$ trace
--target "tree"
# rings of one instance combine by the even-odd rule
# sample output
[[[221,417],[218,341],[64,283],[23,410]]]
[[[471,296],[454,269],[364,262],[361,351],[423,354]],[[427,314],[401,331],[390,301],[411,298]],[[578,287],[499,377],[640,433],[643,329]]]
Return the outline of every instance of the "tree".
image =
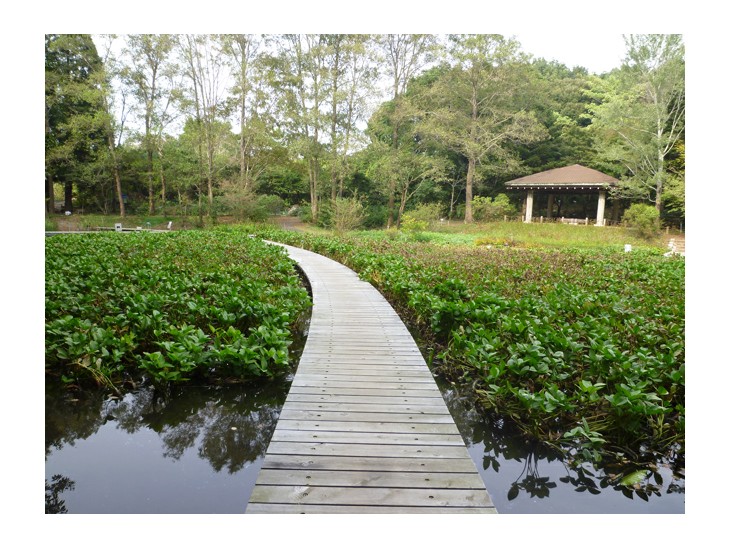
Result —
[[[427,113],[418,129],[423,135],[464,156],[468,161],[465,196],[465,223],[473,222],[472,203],[473,189],[479,165],[489,161],[509,166],[518,163],[518,158],[505,146],[509,143],[530,143],[544,138],[545,130],[536,120],[534,114],[518,107],[519,96],[524,84],[522,68],[518,54],[518,44],[499,35],[451,35],[449,52],[454,64],[440,76],[423,96],[422,104]]]
[[[665,188],[668,180],[667,159],[684,135],[685,113],[684,47],[681,35],[653,35],[630,35],[625,38],[627,53],[623,66],[606,80],[601,104],[593,109],[593,123],[601,138],[601,152],[605,160],[618,163],[625,168],[629,176],[622,181],[618,189],[621,196],[653,202],[660,213],[663,209]]]
[[[45,36],[45,147],[46,211],[53,214],[55,198],[54,184],[58,183],[64,185],[64,206],[67,211],[73,211],[73,195],[74,183],[92,183],[93,164],[97,161],[99,152],[104,146],[104,130],[100,115],[103,111],[102,98],[98,85],[98,74],[102,68],[101,61],[90,35],[75,34],[63,35],[51,34]]]
[[[124,72],[125,79],[140,107],[139,114],[144,124],[143,144],[147,158],[148,206],[150,215],[154,212],[154,156],[158,150],[157,141],[161,133],[159,129],[163,124],[172,96],[172,81],[177,69],[169,60],[175,41],[175,35],[128,35],[127,40],[126,54],[130,64]]]
[[[120,216],[124,218],[126,213],[123,194],[119,160],[117,151],[121,143],[127,114],[126,103],[126,90],[123,86],[118,89],[118,97],[121,101],[120,110],[120,118],[117,122],[115,111],[117,96],[112,82],[121,75],[121,67],[112,52],[112,45],[115,38],[112,34],[105,37],[103,56],[103,69],[100,73],[98,85],[101,92],[101,99],[104,113],[103,120],[110,161]]]
[[[193,95],[195,119],[199,126],[201,139],[199,146],[207,191],[207,216],[213,215],[213,189],[216,177],[215,168],[216,156],[222,137],[220,130],[226,127],[221,124],[224,107],[221,85],[221,74],[223,66],[219,45],[215,43],[210,35],[185,35],[182,45],[182,51],[186,64],[186,74],[193,85]]]
[[[410,81],[432,57],[437,45],[435,38],[431,35],[417,34],[389,34],[379,36],[379,42],[380,50],[384,58],[385,73],[391,78],[393,95],[391,101],[390,124],[392,131],[389,144],[393,161],[398,155],[398,150],[401,144],[400,137],[401,126],[408,120],[408,114],[403,112],[402,96],[406,91]],[[399,182],[395,178],[395,171],[388,177],[388,229],[393,223],[395,198]]]
[[[239,120],[239,146],[238,150],[239,172],[239,183],[243,191],[248,191],[253,187],[264,166],[260,162],[257,167],[255,154],[257,146],[268,140],[268,129],[262,115],[262,109],[266,108],[266,93],[262,87],[261,64],[261,51],[264,37],[251,34],[226,34],[219,37],[222,53],[227,56],[235,82],[231,89],[232,103]]]
[[[543,59],[537,59],[526,66],[527,82],[529,93],[525,94],[524,108],[534,112],[537,119],[547,130],[549,138],[517,147],[524,164],[532,171],[540,171],[575,164],[579,164],[592,166],[598,164],[593,142],[594,133],[587,130],[591,122],[591,115],[589,109],[594,100],[591,90],[591,79],[587,71],[580,67],[569,69],[564,65],[555,61],[548,62]],[[510,179],[521,174],[510,174]]]
[[[292,152],[306,163],[309,186],[309,194],[312,219],[316,222],[319,212],[319,204],[321,169],[321,161],[325,151],[320,137],[325,130],[325,120],[323,110],[327,95],[324,85],[326,66],[325,62],[327,54],[326,39],[324,35],[309,34],[305,35],[287,34],[277,38],[278,57],[270,57],[272,85],[278,96],[279,121],[285,132],[287,141]]]

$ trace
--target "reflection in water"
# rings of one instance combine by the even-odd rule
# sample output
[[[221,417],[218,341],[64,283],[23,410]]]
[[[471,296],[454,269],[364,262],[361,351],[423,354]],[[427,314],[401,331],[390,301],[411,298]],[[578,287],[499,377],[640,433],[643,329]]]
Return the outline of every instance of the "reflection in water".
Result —
[[[85,394],[80,400],[48,387],[46,401],[46,512],[99,512],[103,513],[146,512],[174,513],[179,512],[242,512],[272,434],[291,379],[225,387],[178,387],[167,398],[161,398],[152,387],[140,389],[119,399],[101,392]],[[65,501],[58,496],[64,491]]]
[[[480,473],[499,512],[504,513],[684,513],[684,458],[680,455],[638,466],[627,461],[605,462],[599,470],[580,459],[578,454],[564,454],[524,437],[501,418],[484,419],[469,404],[468,398],[461,396],[455,387],[438,379],[444,398],[464,438],[475,463],[482,463]]]
[[[46,493],[45,498],[45,514],[55,514],[68,513],[64,500],[60,499],[59,495],[67,490],[74,490],[75,484],[71,479],[58,474],[53,475],[50,485],[46,479],[45,486]]]

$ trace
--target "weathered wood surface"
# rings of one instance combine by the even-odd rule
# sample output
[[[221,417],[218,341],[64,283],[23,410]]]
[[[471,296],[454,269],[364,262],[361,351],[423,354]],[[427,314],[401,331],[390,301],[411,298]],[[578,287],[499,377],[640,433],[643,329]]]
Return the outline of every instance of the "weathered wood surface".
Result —
[[[495,508],[458,431],[431,374],[407,328],[380,293],[345,266],[317,254],[288,246],[284,246],[305,272],[311,284],[314,303],[307,343],[245,512],[251,513],[497,513]]]

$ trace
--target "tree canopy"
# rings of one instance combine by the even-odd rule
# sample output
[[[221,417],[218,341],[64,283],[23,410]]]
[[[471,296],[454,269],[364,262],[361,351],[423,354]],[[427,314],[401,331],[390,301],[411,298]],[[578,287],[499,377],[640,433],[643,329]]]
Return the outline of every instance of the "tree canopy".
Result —
[[[503,182],[534,172],[578,163],[610,173],[621,181],[615,198],[654,204],[665,216],[684,217],[684,48],[681,35],[626,35],[626,58],[622,66],[602,75],[525,55],[517,41],[500,35],[395,35],[308,34],[242,35],[46,35],[46,211],[57,210],[56,196],[63,191],[65,210],[140,212],[164,211],[201,217],[227,213],[233,195],[254,200],[263,195],[276,195],[290,206],[298,205],[309,211],[313,220],[325,223],[334,201],[355,195],[364,202],[370,226],[398,224],[404,212],[426,202],[438,203],[449,216],[471,222],[473,197],[493,198],[505,192]],[[521,197],[511,194],[515,206]]]

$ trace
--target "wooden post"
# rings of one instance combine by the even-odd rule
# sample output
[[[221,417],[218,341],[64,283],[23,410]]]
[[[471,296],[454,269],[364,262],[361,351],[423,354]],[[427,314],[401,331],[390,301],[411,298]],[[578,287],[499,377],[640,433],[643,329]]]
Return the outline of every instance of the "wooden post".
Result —
[[[597,212],[596,219],[596,226],[604,226],[604,218],[606,198],[606,191],[604,190],[599,191]]]
[[[533,202],[534,194],[534,190],[528,190],[525,205],[525,216],[524,223],[531,223],[532,219]]]
[[[547,216],[548,220],[552,219],[552,213],[554,205],[554,197],[553,193],[548,195]]]

